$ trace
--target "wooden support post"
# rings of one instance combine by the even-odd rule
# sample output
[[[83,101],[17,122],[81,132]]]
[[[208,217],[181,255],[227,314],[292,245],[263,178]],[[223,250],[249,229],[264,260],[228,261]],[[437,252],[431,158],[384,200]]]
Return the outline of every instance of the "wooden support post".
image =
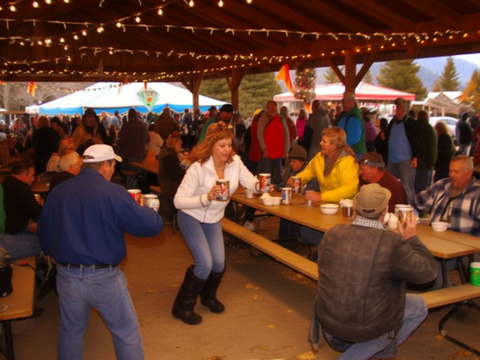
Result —
[[[192,74],[188,76],[183,77],[181,81],[184,86],[192,93],[193,97],[193,108],[192,110],[199,108],[199,93],[200,87],[203,77],[203,73],[199,73],[201,74]]]
[[[356,58],[355,54],[350,51],[346,51],[345,62],[345,78],[344,80],[345,92],[355,93],[356,86],[355,82],[356,64]]]
[[[224,75],[230,90],[231,94],[231,102],[234,108],[234,109],[238,110],[239,106],[239,92],[238,90],[241,83],[248,70],[249,69],[245,68],[240,69],[233,69],[229,72],[225,70]]]

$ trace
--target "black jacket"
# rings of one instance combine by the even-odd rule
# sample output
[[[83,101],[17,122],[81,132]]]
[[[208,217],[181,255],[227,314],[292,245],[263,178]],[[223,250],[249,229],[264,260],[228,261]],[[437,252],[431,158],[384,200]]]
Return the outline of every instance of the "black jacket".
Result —
[[[418,135],[415,119],[410,117],[406,116],[400,121],[405,121],[405,132],[412,150],[412,159],[417,158],[422,150],[420,141]],[[399,121],[393,118],[389,123],[385,132],[385,141],[387,145],[390,137],[391,130],[395,121]],[[386,146],[386,157],[388,161],[388,146]]]

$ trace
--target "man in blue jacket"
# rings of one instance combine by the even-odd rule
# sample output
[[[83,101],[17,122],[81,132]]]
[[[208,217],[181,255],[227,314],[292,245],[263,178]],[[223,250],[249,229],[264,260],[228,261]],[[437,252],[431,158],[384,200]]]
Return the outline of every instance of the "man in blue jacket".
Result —
[[[58,359],[81,360],[83,353],[83,338],[88,324],[91,307],[97,309],[112,334],[117,359],[143,359],[143,348],[135,312],[127,287],[126,280],[118,265],[126,256],[125,231],[133,236],[146,237],[156,236],[163,229],[163,222],[159,214],[148,208],[139,206],[124,188],[110,182],[115,169],[115,163],[122,160],[109,145],[92,145],[84,152],[82,169],[79,175],[58,185],[50,194],[38,223],[39,238],[42,248],[57,264],[57,288],[61,318],[59,334]]]

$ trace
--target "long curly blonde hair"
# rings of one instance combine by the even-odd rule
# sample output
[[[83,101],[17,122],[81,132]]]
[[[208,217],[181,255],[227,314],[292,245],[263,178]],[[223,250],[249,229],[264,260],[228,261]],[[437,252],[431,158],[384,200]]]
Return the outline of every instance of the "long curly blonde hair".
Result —
[[[334,154],[330,160],[325,175],[328,175],[334,167],[337,160],[345,155],[345,153],[354,157],[355,159],[355,153],[351,148],[346,142],[346,133],[342,128],[338,127],[333,127],[324,130],[322,136],[326,136],[329,140],[331,144],[337,146]]]
[[[190,157],[191,162],[199,161],[202,165],[209,159],[212,154],[212,149],[214,145],[217,141],[225,139],[229,139],[233,140],[234,135],[232,129],[232,125],[228,125],[221,121],[220,122],[214,123],[209,126],[204,140],[193,148]],[[232,148],[232,151],[226,163],[232,162],[234,157],[235,153]]]

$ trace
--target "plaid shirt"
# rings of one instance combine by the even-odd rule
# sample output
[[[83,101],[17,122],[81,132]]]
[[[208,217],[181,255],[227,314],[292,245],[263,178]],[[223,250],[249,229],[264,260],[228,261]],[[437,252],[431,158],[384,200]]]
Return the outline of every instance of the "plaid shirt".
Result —
[[[428,210],[432,213],[431,222],[442,220],[442,215],[446,212],[450,212],[450,230],[478,237],[480,237],[480,184],[473,177],[465,191],[453,200],[451,202],[451,209],[446,209],[450,199],[450,193],[451,183],[449,177],[438,181],[430,188],[421,192],[415,196],[414,205],[418,210]]]

